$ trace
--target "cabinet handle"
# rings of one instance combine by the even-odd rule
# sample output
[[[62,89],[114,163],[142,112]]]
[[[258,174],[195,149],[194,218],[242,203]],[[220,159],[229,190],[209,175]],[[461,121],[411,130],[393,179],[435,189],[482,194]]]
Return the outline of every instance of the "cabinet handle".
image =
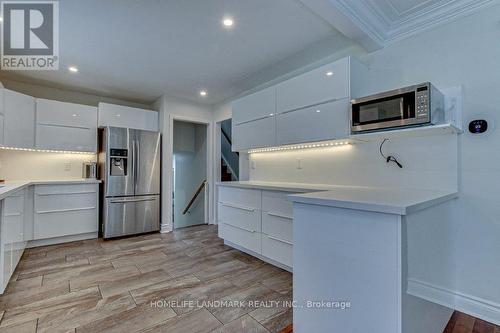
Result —
[[[285,219],[292,220],[293,222],[293,217],[291,216],[284,215],[282,214],[270,212],[268,212],[266,213],[270,216],[277,217]]]
[[[222,222],[225,224],[235,228],[240,229],[244,231],[251,232],[249,233],[253,233],[257,232],[255,230],[251,230],[238,226],[225,222]]]
[[[233,204],[223,203],[225,202],[220,202],[220,204],[227,207],[232,208],[238,209],[250,212],[254,212],[255,210],[255,209],[247,207],[235,205]]]
[[[267,235],[268,238],[273,240],[281,242],[286,244],[294,246],[293,245],[293,243],[282,239]]]
[[[93,210],[97,208],[98,207],[83,207],[81,208],[62,209],[56,210],[40,211],[36,211],[37,214],[44,214],[55,213],[70,212],[88,210]]]

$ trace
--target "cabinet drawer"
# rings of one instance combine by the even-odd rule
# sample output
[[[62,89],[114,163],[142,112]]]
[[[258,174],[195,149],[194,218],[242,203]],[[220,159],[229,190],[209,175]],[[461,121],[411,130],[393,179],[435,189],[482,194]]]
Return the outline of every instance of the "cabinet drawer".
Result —
[[[275,113],[276,103],[276,87],[271,87],[244,97],[233,102],[232,107],[233,123],[238,124],[249,121],[267,117],[270,115]]]
[[[261,232],[261,211],[257,209],[240,206],[234,204],[224,203],[219,203],[218,207],[219,221],[223,223],[227,224],[246,230],[250,232]]]
[[[291,111],[277,115],[277,141],[278,145],[330,140],[347,138],[349,135],[349,101],[346,97],[345,99],[327,103],[312,107]]]
[[[253,148],[270,147],[276,145],[276,120],[275,116],[269,116],[268,118],[257,120],[237,125],[233,125],[232,129],[233,145],[233,151],[244,150]]]
[[[36,139],[36,147],[39,149],[58,150],[71,151],[94,152],[97,150],[97,132],[96,128],[88,128],[68,127],[56,125],[37,124]],[[63,140],[60,138],[66,138]]]
[[[257,232],[250,232],[246,230],[224,223],[220,223],[219,226],[220,230],[219,233],[221,238],[228,241],[245,248],[257,253],[261,254],[261,234]]]
[[[322,103],[336,99],[349,98],[350,94],[349,83],[349,58],[345,58],[340,60],[293,78],[282,83],[277,86],[277,111],[278,113],[310,106]]]
[[[52,212],[72,210],[78,210],[92,208],[97,208],[97,193],[83,193],[81,194],[75,193],[73,194],[53,194],[43,195],[37,194],[35,198],[35,212],[37,213]]]
[[[262,255],[278,262],[287,266],[292,267],[293,265],[293,247],[291,243],[287,241],[279,239],[279,238],[264,234],[262,234]]]
[[[43,99],[36,99],[36,107],[37,123],[42,124],[62,125],[66,126],[74,127],[97,128],[97,108],[90,106]]]
[[[98,193],[98,184],[74,184],[70,185],[62,184],[60,185],[36,185],[35,190],[35,195],[47,195],[54,194],[58,195],[71,194],[94,193]]]
[[[34,239],[42,239],[87,233],[99,231],[98,230],[97,209],[88,209],[84,210],[55,212],[51,213],[35,213],[34,234]]]
[[[219,197],[218,199],[220,203],[237,204],[235,205],[261,210],[261,190],[246,189],[230,187],[219,186]]]
[[[262,210],[265,212],[271,212],[275,214],[283,215],[289,217],[293,217],[293,206],[292,202],[287,200],[287,195],[292,194],[287,192],[269,191],[262,191]]]
[[[293,242],[293,218],[280,214],[275,214],[271,212],[262,212],[262,232],[266,234],[289,242]]]

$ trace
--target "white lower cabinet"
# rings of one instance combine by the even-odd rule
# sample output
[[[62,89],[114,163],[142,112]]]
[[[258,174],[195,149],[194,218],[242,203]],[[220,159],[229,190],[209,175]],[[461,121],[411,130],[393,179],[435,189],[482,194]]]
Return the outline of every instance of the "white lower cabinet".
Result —
[[[16,268],[29,241],[42,240],[51,244],[53,238],[64,236],[77,236],[83,234],[95,233],[97,236],[98,228],[98,184],[66,184],[64,185],[43,185],[29,186],[17,191],[0,201],[0,294],[2,294]]]
[[[271,191],[219,186],[218,218],[219,226],[219,236],[225,240],[243,249],[247,249],[258,255],[264,260],[268,259],[271,264],[277,263],[291,271],[293,254],[293,219],[292,204],[286,200],[287,192]]]
[[[34,199],[34,239],[36,240],[88,233],[98,232],[98,184],[79,184],[77,185],[39,185],[35,186]]]
[[[0,259],[1,263],[0,267],[3,271],[1,275],[2,278],[0,292],[4,291],[21,257],[26,246],[26,242],[24,236],[25,223],[24,214],[24,210],[25,190],[21,190],[13,194],[3,200],[1,217],[2,219],[0,235],[1,250]]]

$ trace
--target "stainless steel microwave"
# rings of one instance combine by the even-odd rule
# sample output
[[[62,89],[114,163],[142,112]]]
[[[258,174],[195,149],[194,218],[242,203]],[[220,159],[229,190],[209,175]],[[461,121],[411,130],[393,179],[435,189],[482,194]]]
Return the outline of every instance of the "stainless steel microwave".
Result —
[[[439,124],[444,122],[444,98],[441,92],[432,85],[430,82],[420,84],[381,93],[357,99],[351,100],[351,133],[358,133],[404,127],[413,126],[419,126],[429,124]]]

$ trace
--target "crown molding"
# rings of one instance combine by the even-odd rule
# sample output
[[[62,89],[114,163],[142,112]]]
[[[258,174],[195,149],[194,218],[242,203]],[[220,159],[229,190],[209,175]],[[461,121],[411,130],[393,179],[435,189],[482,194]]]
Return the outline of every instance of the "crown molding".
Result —
[[[423,6],[418,10],[399,13],[400,17],[394,21],[386,12],[387,8],[383,8],[380,4],[373,1],[331,0],[299,0],[316,14],[321,17],[345,35],[362,45],[367,51],[371,52],[403,39],[465,16],[491,5],[500,4],[500,0],[443,0],[436,3]],[[395,8],[386,0],[386,6],[391,6],[394,15]]]
[[[396,21],[392,24],[391,29],[388,33],[389,38],[385,41],[387,45],[409,37],[416,34],[423,32],[465,16],[469,15],[479,10],[495,4],[500,4],[499,0],[450,0],[426,7],[419,11],[413,14]]]

